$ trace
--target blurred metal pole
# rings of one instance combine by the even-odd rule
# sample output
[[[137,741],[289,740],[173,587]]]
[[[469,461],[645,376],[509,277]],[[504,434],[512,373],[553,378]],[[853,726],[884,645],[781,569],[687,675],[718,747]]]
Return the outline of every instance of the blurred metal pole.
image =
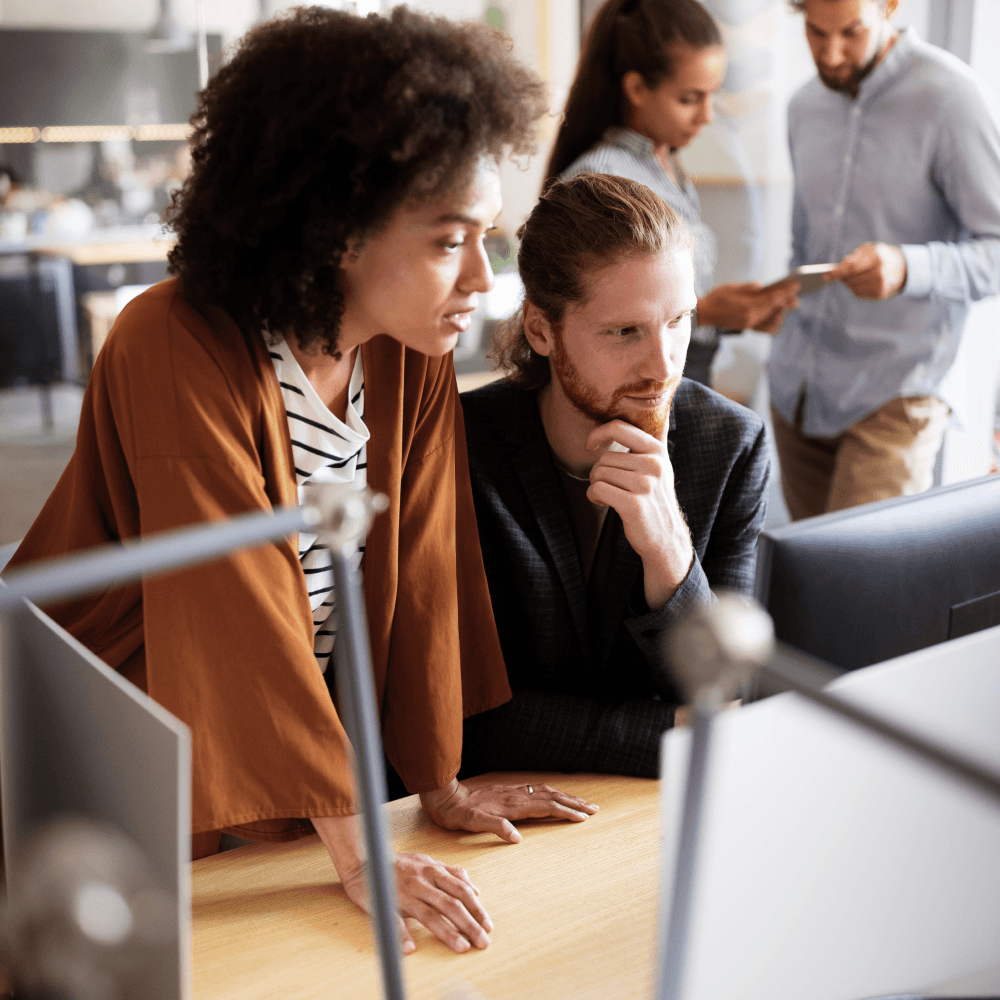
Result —
[[[367,858],[366,875],[371,912],[382,972],[384,995],[389,1000],[404,1000],[405,994],[400,957],[399,910],[393,851],[384,805],[387,797],[383,754],[366,615],[357,572],[350,566],[356,546],[331,549],[335,583],[337,626],[335,667],[342,703],[342,716],[354,753],[356,780],[362,813]]]
[[[682,997],[702,818],[706,794],[708,764],[713,722],[721,705],[737,693],[773,650],[773,624],[763,609],[755,602],[739,594],[720,592],[714,605],[697,608],[669,635],[669,650],[673,671],[693,703],[692,735],[678,848],[675,861],[669,916],[661,910],[655,1000],[678,1000]]]
[[[676,856],[674,878],[665,946],[660,950],[655,997],[659,1000],[680,1000],[690,924],[701,819],[705,795],[707,764],[711,738],[712,723],[718,706],[710,700],[694,704],[690,755],[678,851]]]
[[[24,600],[44,605],[139,580],[143,577],[171,571],[225,557],[235,550],[256,547],[303,530],[314,530],[319,516],[312,507],[295,507],[256,512],[228,519],[162,533],[128,543],[115,543],[63,557],[36,562],[5,575],[0,590],[0,614]]]
[[[208,71],[207,40],[207,33],[204,0],[197,0],[197,50],[199,73],[199,90],[203,90],[207,85],[209,76]]]
[[[319,542],[330,550],[334,574],[337,627],[334,661],[341,703],[339,710],[354,751],[356,782],[362,812],[367,863],[365,868],[369,901],[382,972],[384,995],[389,1000],[405,1000],[400,954],[399,913],[394,858],[384,806],[387,797],[380,720],[375,690],[368,629],[359,575],[351,566],[359,545],[365,541],[373,518],[388,508],[388,498],[367,488],[359,491],[350,484],[325,482],[316,474],[303,490],[303,498],[320,512]]]

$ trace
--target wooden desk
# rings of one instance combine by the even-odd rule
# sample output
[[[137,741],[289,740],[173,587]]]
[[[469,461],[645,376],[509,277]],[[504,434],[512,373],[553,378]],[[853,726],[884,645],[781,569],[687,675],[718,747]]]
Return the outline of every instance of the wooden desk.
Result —
[[[467,868],[495,925],[490,948],[457,956],[413,922],[417,951],[402,960],[409,998],[443,1000],[465,996],[476,1000],[641,997],[651,996],[658,878],[658,782],[606,776],[517,774],[475,779],[471,782],[546,782],[600,805],[601,811],[583,823],[521,823],[522,844],[509,846],[490,835],[448,833],[433,825],[420,810],[416,795],[389,805],[397,848],[422,853]],[[363,1000],[380,997],[381,981],[367,919],[345,896],[323,845],[314,837],[289,844],[249,846],[192,863],[194,991],[195,1000],[273,1000],[278,997]]]

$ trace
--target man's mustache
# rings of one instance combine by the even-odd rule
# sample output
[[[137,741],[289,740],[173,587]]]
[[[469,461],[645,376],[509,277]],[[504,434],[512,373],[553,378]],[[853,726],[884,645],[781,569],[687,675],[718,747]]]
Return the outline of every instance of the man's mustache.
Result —
[[[680,375],[662,382],[654,380],[640,380],[618,387],[615,391],[613,397],[614,404],[626,396],[652,396],[667,393],[672,393],[679,385],[681,380]]]

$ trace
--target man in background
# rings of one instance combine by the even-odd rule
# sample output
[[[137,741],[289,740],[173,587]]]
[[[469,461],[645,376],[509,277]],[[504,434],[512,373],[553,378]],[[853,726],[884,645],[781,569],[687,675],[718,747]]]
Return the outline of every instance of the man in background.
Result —
[[[793,519],[928,489],[952,409],[940,386],[956,355],[971,302],[1000,292],[1000,131],[996,102],[981,79],[959,59],[921,40],[911,27],[899,32],[890,23],[897,0],[792,0],[804,14],[806,36],[819,74],[796,93],[789,107],[790,149],[795,179],[792,266],[839,261],[821,292],[801,299],[801,308],[789,315],[772,349],[770,377],[774,424],[785,496]]]

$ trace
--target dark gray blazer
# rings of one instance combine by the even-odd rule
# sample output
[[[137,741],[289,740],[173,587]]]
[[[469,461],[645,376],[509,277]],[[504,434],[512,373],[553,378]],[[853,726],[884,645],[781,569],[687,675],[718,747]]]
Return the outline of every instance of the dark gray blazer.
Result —
[[[671,723],[678,694],[670,677],[664,646],[664,634],[696,603],[710,599],[710,588],[727,587],[752,594],[758,535],[765,517],[769,458],[763,422],[755,413],[686,378],[676,392],[668,438],[678,500],[690,526],[696,555],[692,569],[668,604],[651,612],[644,602],[641,560],[628,543],[616,512],[609,510],[607,530],[614,531],[609,599],[603,607],[590,607],[568,510],[538,411],[536,394],[503,380],[462,395],[471,474],[481,544],[497,625],[515,702],[468,721],[464,771],[510,767],[606,770],[634,774],[629,766],[655,770],[659,733]],[[594,746],[598,730],[614,729],[616,748]],[[642,760],[612,760],[622,753]]]

